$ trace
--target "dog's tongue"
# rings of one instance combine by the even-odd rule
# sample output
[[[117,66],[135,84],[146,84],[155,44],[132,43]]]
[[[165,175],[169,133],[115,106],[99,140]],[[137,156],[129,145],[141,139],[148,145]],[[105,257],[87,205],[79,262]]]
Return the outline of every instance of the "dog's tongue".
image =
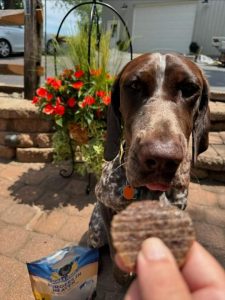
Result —
[[[148,183],[150,184],[146,184],[146,186],[149,190],[160,191],[167,191],[170,187],[170,185],[169,184],[155,183]]]

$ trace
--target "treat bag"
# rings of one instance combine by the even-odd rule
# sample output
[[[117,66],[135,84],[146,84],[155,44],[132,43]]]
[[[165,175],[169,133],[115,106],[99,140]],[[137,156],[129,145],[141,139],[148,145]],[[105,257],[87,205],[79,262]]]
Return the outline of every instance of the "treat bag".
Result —
[[[97,249],[86,248],[78,246],[73,246],[71,247],[67,247],[39,260],[27,264],[27,266],[31,282],[32,289],[36,300],[81,300],[92,299],[92,296],[96,288],[98,268],[98,264],[99,254]]]

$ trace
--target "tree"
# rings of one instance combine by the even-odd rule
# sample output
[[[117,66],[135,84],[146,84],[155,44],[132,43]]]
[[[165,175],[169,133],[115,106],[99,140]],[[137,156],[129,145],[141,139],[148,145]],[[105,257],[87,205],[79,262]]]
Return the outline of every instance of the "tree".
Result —
[[[22,9],[23,7],[23,0],[1,0],[0,3],[0,7],[2,7],[4,9]]]
[[[76,11],[77,15],[79,16],[82,21],[82,23],[87,23],[89,20],[90,15],[91,11],[91,6],[90,4],[88,5],[83,5],[79,7]],[[85,0],[57,0],[59,1],[55,1],[56,6],[64,6],[64,5],[68,6],[68,7],[72,5],[74,6],[85,2]],[[97,5],[98,14],[101,15],[102,7],[99,6],[101,5]],[[99,0],[97,1],[101,2],[104,0]],[[45,0],[48,1],[50,0]]]

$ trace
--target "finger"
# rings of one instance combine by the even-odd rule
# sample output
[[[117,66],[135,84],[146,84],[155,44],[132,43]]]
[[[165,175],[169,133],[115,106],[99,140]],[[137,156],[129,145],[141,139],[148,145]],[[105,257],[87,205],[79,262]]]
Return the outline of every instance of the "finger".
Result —
[[[135,279],[130,286],[125,296],[124,300],[141,300],[140,295],[141,295],[139,287],[137,280],[138,279]]]
[[[116,254],[114,259],[118,267],[123,271],[127,273],[133,272],[135,270],[130,269],[125,266],[121,257],[117,254]]]
[[[142,248],[138,256],[137,265],[137,279],[140,286],[141,295],[143,300],[163,300],[167,299],[174,300],[191,300],[190,294],[188,288],[181,275],[174,259],[170,251],[160,239],[156,238],[151,238],[144,241]]]
[[[189,287],[192,292],[205,288],[222,288],[225,296],[225,273],[223,269],[215,259],[198,243],[194,242],[190,250],[187,261],[182,270],[182,273]]]

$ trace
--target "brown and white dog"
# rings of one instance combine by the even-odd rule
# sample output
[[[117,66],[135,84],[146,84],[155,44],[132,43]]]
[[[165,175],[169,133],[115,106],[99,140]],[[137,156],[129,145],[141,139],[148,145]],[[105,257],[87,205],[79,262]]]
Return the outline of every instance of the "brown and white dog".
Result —
[[[117,77],[112,92],[112,102],[109,108],[108,119],[107,138],[105,152],[106,163],[100,180],[96,187],[96,195],[98,200],[90,222],[89,238],[90,244],[94,247],[99,247],[108,242],[113,253],[109,231],[112,216],[131,203],[124,198],[123,190],[125,186],[129,185],[135,190],[134,201],[141,199],[155,199],[176,205],[180,208],[184,209],[186,205],[188,187],[190,178],[190,168],[189,139],[192,134],[192,160],[195,164],[198,155],[207,149],[208,145],[209,115],[209,90],[207,82],[202,72],[197,65],[184,56],[173,54],[150,53],[142,55],[128,63]],[[120,147],[123,139],[124,145]]]

